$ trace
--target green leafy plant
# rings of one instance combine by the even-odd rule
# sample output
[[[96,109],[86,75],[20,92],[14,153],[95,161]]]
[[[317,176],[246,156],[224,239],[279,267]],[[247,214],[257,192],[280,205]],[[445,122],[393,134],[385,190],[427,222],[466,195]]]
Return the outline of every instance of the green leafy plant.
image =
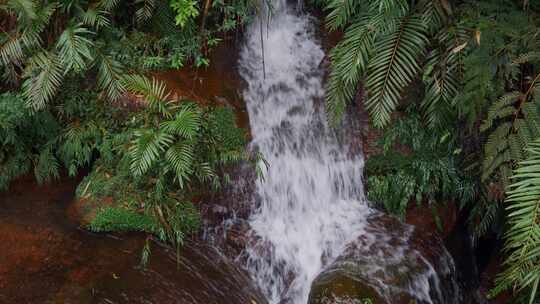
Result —
[[[506,200],[508,215],[509,228],[505,235],[505,251],[508,255],[504,263],[505,269],[497,278],[496,287],[492,292],[494,296],[504,290],[512,288],[520,290],[525,289],[530,291],[529,304],[534,302],[540,280],[540,261],[538,254],[540,241],[539,237],[540,233],[540,194],[540,145],[540,141],[536,140],[530,143],[528,148],[529,156],[519,164],[512,177],[512,184],[508,187]]]
[[[419,205],[424,204],[431,207],[457,200],[462,205],[471,200],[475,194],[473,181],[461,174],[460,163],[461,150],[458,145],[450,130],[446,130],[438,132],[428,131],[422,123],[420,115],[408,112],[405,117],[398,120],[385,132],[379,143],[382,148],[382,153],[369,158],[366,164],[368,198],[373,202],[381,206],[388,212],[403,218],[409,205],[414,202]]]
[[[326,4],[327,16],[327,25],[331,30],[344,29],[344,37],[331,52],[332,69],[327,90],[327,108],[330,120],[336,122],[344,112],[346,104],[355,97],[360,81],[364,80],[366,95],[364,101],[374,124],[379,127],[386,126],[390,121],[390,116],[396,109],[406,88],[423,73],[428,84],[426,98],[422,105],[428,115],[438,114],[432,109],[435,103],[448,103],[455,97],[457,80],[457,56],[452,56],[460,51],[460,47],[463,43],[461,35],[455,35],[463,32],[450,25],[451,10],[446,1],[420,1],[414,2],[395,0],[357,1],[341,1],[327,0]],[[433,49],[426,64],[421,58],[427,53],[428,48]]]
[[[528,143],[540,136],[540,115],[539,110],[540,100],[539,96],[540,91],[540,87],[537,83],[540,78],[540,74],[538,74],[524,94],[518,91],[507,93],[502,96],[495,102],[490,105],[487,117],[481,127],[481,131],[490,132],[485,147],[485,155],[483,163],[483,179],[488,179],[495,174],[505,187],[508,183],[512,169],[516,163],[525,158],[527,154],[526,148]],[[494,128],[494,121],[498,121]]]
[[[196,0],[173,0],[169,3],[176,13],[176,19],[175,17],[176,24],[182,27],[186,26],[186,23],[199,15],[198,4]]]
[[[28,173],[33,167],[38,181],[43,181],[50,175],[55,176],[59,176],[59,166],[57,161],[53,154],[49,143],[54,140],[60,131],[60,127],[57,122],[51,114],[47,112],[34,113],[26,107],[24,99],[21,95],[9,93],[0,94],[0,189],[6,189],[12,180],[22,175]]]
[[[477,150],[468,152],[471,159],[477,159],[470,167],[478,173],[481,187],[478,203],[472,208],[472,217],[477,237],[489,231],[500,233],[504,217],[502,204],[506,187],[510,184],[510,177],[518,162],[527,157],[528,153],[526,149],[527,144],[539,136],[538,121],[538,61],[535,55],[539,46],[537,36],[539,28],[535,21],[536,12],[525,10],[515,3],[502,1],[470,1],[462,7],[464,21],[470,29],[474,29],[474,46],[465,52],[463,60],[463,83],[461,91],[455,103],[456,110],[470,125],[468,137],[476,141]]]
[[[35,110],[41,110],[56,97],[63,82],[67,75],[72,74],[82,75],[97,71],[97,86],[111,99],[118,98],[122,91],[118,84],[121,72],[120,64],[113,59],[102,46],[107,43],[99,34],[110,25],[107,14],[110,10],[105,9],[98,12],[90,11],[79,3],[74,7],[55,2],[43,4],[30,0],[8,2],[1,8],[9,14],[13,13],[23,18],[25,22],[18,22],[16,26],[8,32],[1,34],[12,39],[1,39],[0,54],[2,67],[8,71],[5,75],[17,81],[22,78],[23,82],[22,90],[27,101]],[[53,38],[54,33],[50,32],[51,26],[60,15],[54,13],[63,10],[77,12],[73,13],[67,25],[62,29],[58,38]],[[18,72],[13,66],[23,66],[22,73]],[[42,35],[50,39],[41,39]]]
[[[156,227],[150,231],[164,241],[180,246],[186,237],[194,232],[200,224],[198,210],[189,202],[199,193],[219,187],[227,174],[221,171],[228,165],[250,159],[243,149],[246,143],[244,132],[236,127],[234,114],[230,109],[218,107],[204,108],[190,102],[173,99],[162,82],[139,75],[131,75],[124,78],[124,86],[133,93],[140,96],[145,107],[142,111],[132,113],[124,119],[123,126],[101,134],[99,144],[95,149],[101,153],[100,159],[94,164],[94,168],[78,187],[77,195],[82,199],[98,202],[104,200],[112,200],[114,208],[120,208],[123,213],[109,211],[103,214],[106,218],[105,223],[99,213],[97,219],[102,227],[106,223],[111,230],[118,226],[122,230],[129,229],[132,222],[136,225],[142,216],[151,218]]]

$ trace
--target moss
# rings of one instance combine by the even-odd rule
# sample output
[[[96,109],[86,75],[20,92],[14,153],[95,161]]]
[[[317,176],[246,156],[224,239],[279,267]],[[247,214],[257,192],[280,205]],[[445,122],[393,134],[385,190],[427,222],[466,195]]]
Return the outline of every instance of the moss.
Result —
[[[157,223],[151,216],[121,207],[107,207],[99,210],[94,218],[87,227],[92,231],[97,232],[131,231],[138,231],[152,233],[157,233]]]
[[[154,234],[164,241],[181,243],[186,236],[196,232],[201,222],[199,210],[190,202],[181,202],[182,197],[171,192],[168,197],[162,197],[159,203],[167,207],[161,209],[161,219],[157,219],[158,213],[153,212],[156,203],[148,196],[144,196],[146,190],[137,187],[137,183],[131,180],[121,172],[115,174],[116,169],[103,167],[98,162],[93,171],[78,185],[77,194],[80,203],[77,207],[84,224],[89,230],[97,232],[119,232],[136,231]],[[168,222],[167,229],[160,224],[160,220]]]
[[[245,130],[236,126],[236,117],[232,108],[228,107],[216,107],[210,112],[209,127],[209,131],[215,137],[218,142],[218,145],[225,150],[233,150],[242,149],[247,143],[247,139]]]

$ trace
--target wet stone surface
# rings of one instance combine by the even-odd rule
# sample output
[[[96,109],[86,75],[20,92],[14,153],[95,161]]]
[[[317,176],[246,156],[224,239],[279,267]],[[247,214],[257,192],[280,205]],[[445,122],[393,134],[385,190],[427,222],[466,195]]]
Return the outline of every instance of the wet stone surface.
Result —
[[[145,237],[139,234],[107,235],[97,235],[80,229],[78,223],[70,221],[67,212],[73,197],[76,181],[67,179],[56,185],[38,187],[31,179],[16,181],[8,193],[0,193],[0,243],[2,247],[0,254],[0,303],[71,303],[75,304],[96,303],[206,303],[210,304],[241,303],[265,303],[257,290],[242,271],[236,268],[210,246],[192,243],[183,247],[177,264],[174,252],[152,241],[152,252],[146,269],[139,266]]]
[[[402,223],[396,219],[379,213],[375,213],[369,217],[365,230],[357,239],[348,245],[343,253],[316,278],[312,285],[309,304],[344,303],[357,303],[353,301],[371,300],[375,304],[408,304],[412,301],[419,303],[455,304],[460,303],[460,293],[456,284],[456,277],[455,268],[449,255],[442,242],[436,234],[427,233]]]

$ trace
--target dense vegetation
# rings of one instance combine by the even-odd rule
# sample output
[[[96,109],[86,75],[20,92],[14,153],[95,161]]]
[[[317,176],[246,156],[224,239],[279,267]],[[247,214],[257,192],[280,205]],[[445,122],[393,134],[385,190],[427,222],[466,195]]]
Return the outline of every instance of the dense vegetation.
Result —
[[[89,228],[98,231],[131,230],[146,231],[179,246],[187,234],[196,231],[200,221],[198,212],[191,202],[201,191],[218,188],[227,177],[221,169],[232,163],[249,158],[244,151],[245,133],[236,127],[234,114],[231,109],[221,106],[202,106],[172,95],[163,83],[146,75],[160,69],[180,68],[185,65],[203,67],[209,64],[207,54],[221,39],[227,39],[230,31],[240,30],[256,7],[249,0],[227,0],[213,1],[175,0],[170,2],[158,0],[128,1],[115,0],[79,1],[56,1],[11,0],[0,2],[0,138],[0,189],[6,189],[13,180],[32,171],[39,183],[58,178],[65,173],[75,177],[81,170],[91,170],[76,192],[80,199],[91,201],[112,199],[112,204],[98,211]]]
[[[467,208],[477,237],[487,233],[505,234],[507,259],[493,294],[510,289],[518,296],[527,295],[527,302],[538,301],[537,290],[540,279],[538,208],[538,140],[540,136],[540,5],[539,1],[487,0],[446,1],[356,0],[322,0],[316,2],[326,8],[328,29],[344,31],[343,40],[331,51],[332,67],[327,93],[329,119],[336,124],[362,85],[362,102],[369,113],[373,125],[385,129],[380,142],[383,153],[367,161],[368,196],[388,211],[403,217],[411,202],[429,206],[454,201]]]
[[[11,0],[0,1],[0,190],[6,190],[14,179],[31,172],[40,183],[90,170],[77,189],[79,200],[113,202],[99,211],[88,227],[95,231],[145,231],[177,246],[201,224],[198,211],[192,202],[201,193],[218,188],[227,181],[226,166],[253,157],[245,154],[245,132],[235,126],[235,115],[228,107],[202,105],[174,96],[164,84],[148,75],[158,70],[175,69],[188,65],[203,68],[209,64],[208,51],[248,22],[260,2],[249,0],[140,0],[134,1],[112,0],[53,1]],[[326,95],[329,120],[336,125],[354,98],[361,99],[374,125],[385,131],[379,143],[382,152],[367,161],[368,197],[381,208],[403,218],[411,204],[433,208],[452,201],[467,211],[475,238],[492,233],[505,240],[506,260],[492,295],[511,290],[517,301],[538,302],[540,278],[540,68],[540,2],[532,0],[312,0],[327,12],[327,29],[343,32],[343,37],[330,53],[332,65]]]

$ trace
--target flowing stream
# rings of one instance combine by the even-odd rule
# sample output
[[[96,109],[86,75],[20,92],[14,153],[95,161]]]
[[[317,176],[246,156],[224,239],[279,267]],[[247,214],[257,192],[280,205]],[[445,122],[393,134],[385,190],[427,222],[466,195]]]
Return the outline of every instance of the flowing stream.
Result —
[[[316,38],[314,20],[288,4],[286,0],[271,0],[272,8],[264,10],[257,21],[252,24],[240,55],[240,73],[248,85],[244,92],[250,120],[253,148],[260,151],[270,165],[264,173],[264,179],[257,182],[255,193],[258,198],[248,221],[257,241],[249,245],[245,253],[247,257],[246,267],[272,304],[279,303],[306,304],[308,300],[311,284],[317,275],[343,252],[345,246],[360,235],[367,241],[364,253],[369,256],[370,247],[389,254],[376,256],[368,263],[369,273],[384,273],[387,265],[394,265],[408,275],[407,267],[400,264],[407,258],[411,261],[425,260],[417,251],[409,249],[406,236],[398,241],[401,245],[385,243],[392,238],[384,232],[367,232],[368,218],[375,213],[368,206],[362,185],[363,159],[362,153],[350,153],[350,146],[343,139],[352,137],[347,134],[339,134],[327,125],[323,105],[324,91],[322,62],[325,54]],[[457,303],[452,299],[445,299],[440,290],[438,277],[430,264],[426,262],[424,271],[412,279],[406,289],[423,303]],[[453,263],[447,252],[443,258],[452,270]],[[380,290],[390,290],[390,286],[383,285]],[[349,128],[343,127],[339,133],[344,133]]]
[[[315,36],[311,18],[288,6],[285,0],[274,0],[271,7],[251,28],[240,57],[240,73],[248,85],[244,95],[248,107],[254,147],[260,151],[269,164],[264,180],[259,182],[256,191],[261,200],[260,206],[254,211],[250,219],[250,226],[261,241],[271,246],[270,253],[259,251],[256,246],[248,250],[248,269],[264,291],[272,304],[285,300],[295,303],[307,303],[310,284],[325,265],[325,261],[332,261],[342,250],[344,245],[361,232],[369,209],[364,198],[362,183],[363,159],[361,155],[350,156],[327,125],[323,107],[319,106],[324,95],[322,61],[325,55]]]

